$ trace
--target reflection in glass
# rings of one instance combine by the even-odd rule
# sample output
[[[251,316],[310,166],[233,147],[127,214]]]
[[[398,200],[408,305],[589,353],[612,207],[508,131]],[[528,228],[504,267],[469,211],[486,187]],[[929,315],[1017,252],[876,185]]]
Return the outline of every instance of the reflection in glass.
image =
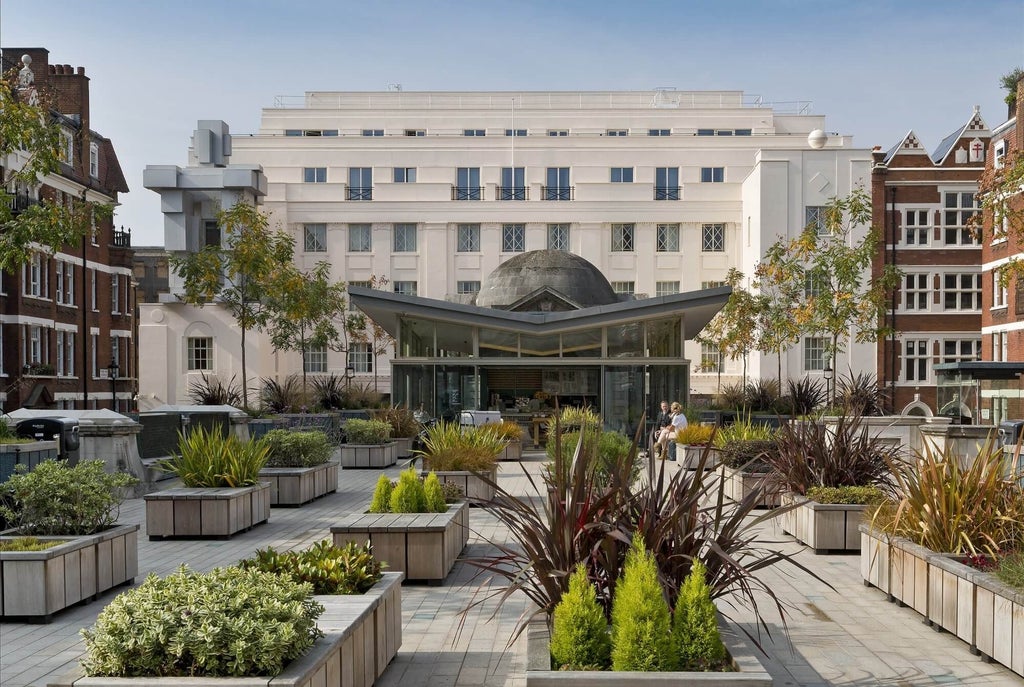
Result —
[[[500,330],[494,330],[482,328],[480,331],[480,357],[518,357],[518,334]]]
[[[594,329],[562,334],[562,357],[601,357],[602,330]]]

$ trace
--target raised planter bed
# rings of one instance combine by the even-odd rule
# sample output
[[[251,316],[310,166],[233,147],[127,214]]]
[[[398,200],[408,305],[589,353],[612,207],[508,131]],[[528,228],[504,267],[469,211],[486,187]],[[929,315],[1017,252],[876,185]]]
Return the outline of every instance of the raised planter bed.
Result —
[[[54,613],[84,601],[93,600],[97,595],[120,585],[133,582],[138,572],[138,525],[116,525],[100,533],[92,535],[39,537],[44,540],[61,540],[67,542],[43,551],[0,552],[0,616],[29,618],[49,623]],[[17,536],[7,531],[0,538],[10,539]]]
[[[780,526],[783,532],[792,536],[812,549],[817,554],[830,552],[859,551],[861,546],[861,537],[858,528],[863,519],[867,506],[847,504],[822,504],[793,493],[781,494],[781,506],[797,505],[791,509],[784,511],[780,517]]]
[[[521,440],[518,441],[511,441],[506,444],[502,452],[498,457],[498,461],[505,461],[509,460],[514,461],[521,461],[523,449]]]
[[[722,487],[726,497],[738,502],[743,500],[768,478],[768,473],[753,473],[747,472],[721,464],[718,468],[718,472],[723,478]],[[762,508],[768,508],[780,506],[781,501],[780,493],[770,489],[762,492],[761,497],[755,507]]]
[[[81,677],[81,669],[49,684],[53,687],[126,687],[133,685],[180,687],[187,684],[191,687],[267,687],[318,687],[326,685],[343,685],[347,687],[370,687],[381,675],[401,645],[402,620],[401,607],[401,574],[387,571],[382,579],[363,595],[320,596],[314,598],[326,608],[316,624],[325,633],[305,655],[293,661],[277,676],[237,678],[170,677],[164,678],[135,678]]]
[[[393,437],[392,440],[396,445],[396,458],[400,459],[412,457],[412,447],[414,439],[413,437]]]
[[[911,607],[919,613],[926,616],[928,611],[928,557],[935,553],[903,538],[889,536],[862,524],[859,528],[861,535],[861,572],[865,585],[876,587],[887,594],[890,600]]]
[[[774,684],[773,679],[760,660],[756,650],[739,630],[731,628],[719,618],[722,639],[733,662],[735,672],[643,672],[621,671],[555,671],[551,669],[550,650],[550,635],[546,618],[540,616],[531,621],[527,629],[527,658],[526,687],[588,687],[592,685],[614,685],[618,687],[649,687],[653,685],[700,687],[770,687]]]
[[[495,497],[495,487],[488,484],[475,473],[467,471],[433,471],[441,482],[452,482],[458,485],[467,499],[490,500]],[[487,474],[492,483],[497,481],[497,466]],[[421,475],[425,477],[431,471],[429,467],[429,460],[425,460]]]
[[[338,462],[329,461],[320,465],[305,468],[287,467],[263,468],[259,474],[261,480],[270,484],[270,506],[298,506],[337,491],[338,481]]]
[[[383,468],[395,465],[397,461],[397,446],[395,442],[389,442],[384,444],[371,444],[367,445],[351,444],[341,444],[340,449],[340,463],[343,468]]]
[[[351,514],[343,516],[331,529],[334,544],[340,546],[352,541],[361,545],[369,540],[376,558],[388,563],[388,570],[403,572],[408,581],[423,581],[439,585],[450,571],[468,541],[468,505],[464,500],[450,505],[447,513],[399,514]]]
[[[147,534],[151,540],[172,537],[183,538],[228,537],[268,521],[270,513],[270,483],[262,482],[254,486],[234,488],[174,488],[145,495]]]
[[[717,449],[709,449],[705,446],[701,445],[676,444],[676,454],[675,459],[678,465],[684,469],[694,470],[698,468],[701,458],[706,450],[708,453],[708,458],[705,464],[705,470],[713,470],[718,467],[719,462]]]
[[[15,472],[15,465],[25,464],[30,471],[42,461],[50,459],[57,460],[59,452],[59,446],[57,441],[37,441],[24,443],[0,443],[0,482],[5,482]]]

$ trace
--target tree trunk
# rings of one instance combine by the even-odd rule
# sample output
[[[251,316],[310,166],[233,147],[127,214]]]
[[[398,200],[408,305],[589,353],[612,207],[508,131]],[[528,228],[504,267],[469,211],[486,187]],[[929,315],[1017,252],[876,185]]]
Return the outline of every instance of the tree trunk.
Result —
[[[241,340],[241,357],[242,379],[243,401],[243,408],[247,410],[249,398],[248,397],[247,374],[246,351],[246,328],[243,323],[244,319],[240,322]]]

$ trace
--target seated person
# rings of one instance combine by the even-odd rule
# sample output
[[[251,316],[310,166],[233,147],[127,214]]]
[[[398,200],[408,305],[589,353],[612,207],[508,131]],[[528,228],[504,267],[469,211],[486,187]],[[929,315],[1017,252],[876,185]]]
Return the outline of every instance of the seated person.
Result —
[[[671,424],[660,432],[655,450],[656,455],[665,455],[668,442],[675,440],[677,431],[687,426],[687,421],[681,405],[677,402],[673,402],[670,407],[670,420]]]

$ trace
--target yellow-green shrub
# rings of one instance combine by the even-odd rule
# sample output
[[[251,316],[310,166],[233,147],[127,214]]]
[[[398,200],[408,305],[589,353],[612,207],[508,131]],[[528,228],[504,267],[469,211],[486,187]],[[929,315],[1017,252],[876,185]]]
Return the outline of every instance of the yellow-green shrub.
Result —
[[[673,646],[671,617],[669,607],[663,595],[653,554],[646,550],[641,537],[637,534],[626,557],[622,575],[616,587],[612,605],[612,669],[618,671],[644,671],[648,672],[674,670],[679,663]]]
[[[428,511],[442,513],[447,511],[447,505],[442,487],[435,473],[429,472],[423,482],[426,506]]]
[[[391,498],[394,486],[388,475],[382,474],[379,478],[374,491],[369,510],[370,513],[385,513],[390,512],[391,505]]]
[[[606,670],[610,663],[611,649],[607,623],[603,610],[597,601],[595,589],[589,580],[584,564],[580,563],[570,577],[568,589],[554,609],[550,647],[553,669],[585,670]]]
[[[679,594],[677,605],[673,619],[673,634],[675,649],[678,653],[679,669],[691,671],[719,670],[726,659],[726,650],[720,638],[715,609],[706,580],[706,568],[700,560],[695,560]]]
[[[413,467],[401,472],[397,483],[392,492],[390,502],[390,510],[394,513],[420,513],[427,512],[426,498],[423,484]]]

